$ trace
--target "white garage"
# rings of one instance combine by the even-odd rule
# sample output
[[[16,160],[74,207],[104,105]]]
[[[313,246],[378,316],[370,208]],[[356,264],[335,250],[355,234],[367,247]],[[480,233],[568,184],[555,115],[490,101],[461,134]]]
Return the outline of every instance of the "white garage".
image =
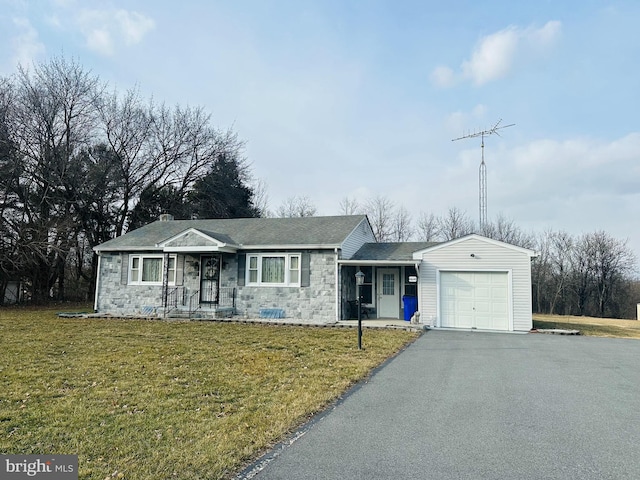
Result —
[[[531,258],[535,256],[534,251],[475,235],[470,235],[448,242],[442,243],[415,253],[414,260],[418,261],[418,302],[422,322],[438,328],[470,329],[504,331],[528,331],[532,328],[531,289]]]

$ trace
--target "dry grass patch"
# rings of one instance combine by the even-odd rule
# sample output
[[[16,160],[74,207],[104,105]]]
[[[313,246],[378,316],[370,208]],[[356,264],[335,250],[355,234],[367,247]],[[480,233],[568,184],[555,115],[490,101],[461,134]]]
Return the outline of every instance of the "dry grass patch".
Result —
[[[584,335],[604,337],[635,338],[640,338],[640,322],[635,320],[626,320],[590,317],[534,314],[533,319],[534,328],[545,329],[577,329]]]
[[[69,319],[58,318],[52,310],[0,309],[0,453],[41,454],[79,454],[79,478],[176,479],[226,478],[316,412],[320,410],[391,355],[415,338],[416,334],[395,330],[365,330],[364,339],[365,351],[357,351],[355,330],[216,323]]]

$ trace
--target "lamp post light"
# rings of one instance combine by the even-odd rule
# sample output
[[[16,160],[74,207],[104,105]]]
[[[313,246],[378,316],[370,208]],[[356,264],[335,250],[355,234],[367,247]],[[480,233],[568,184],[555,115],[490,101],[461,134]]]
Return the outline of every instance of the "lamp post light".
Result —
[[[365,277],[364,273],[360,270],[355,274],[357,293],[357,298],[356,303],[357,307],[358,331],[358,349],[361,350],[362,348],[362,328],[361,309],[362,311],[361,302],[361,298],[360,289],[364,282]]]

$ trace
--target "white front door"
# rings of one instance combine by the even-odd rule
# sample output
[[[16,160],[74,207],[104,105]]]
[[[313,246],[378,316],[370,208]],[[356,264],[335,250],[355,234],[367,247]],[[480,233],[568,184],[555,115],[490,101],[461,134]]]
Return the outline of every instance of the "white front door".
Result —
[[[381,268],[377,270],[377,297],[378,301],[377,308],[377,314],[378,318],[399,318],[399,302],[400,298],[399,277],[399,273],[398,269]]]

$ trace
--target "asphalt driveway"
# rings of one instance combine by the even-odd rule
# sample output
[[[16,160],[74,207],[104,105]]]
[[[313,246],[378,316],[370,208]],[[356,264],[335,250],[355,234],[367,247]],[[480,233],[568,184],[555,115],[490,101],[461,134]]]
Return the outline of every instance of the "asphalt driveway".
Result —
[[[621,479],[640,478],[640,341],[540,334],[505,334],[429,331],[334,408],[311,424],[304,434],[288,447],[274,450],[260,467],[245,473],[245,478],[272,479]]]

